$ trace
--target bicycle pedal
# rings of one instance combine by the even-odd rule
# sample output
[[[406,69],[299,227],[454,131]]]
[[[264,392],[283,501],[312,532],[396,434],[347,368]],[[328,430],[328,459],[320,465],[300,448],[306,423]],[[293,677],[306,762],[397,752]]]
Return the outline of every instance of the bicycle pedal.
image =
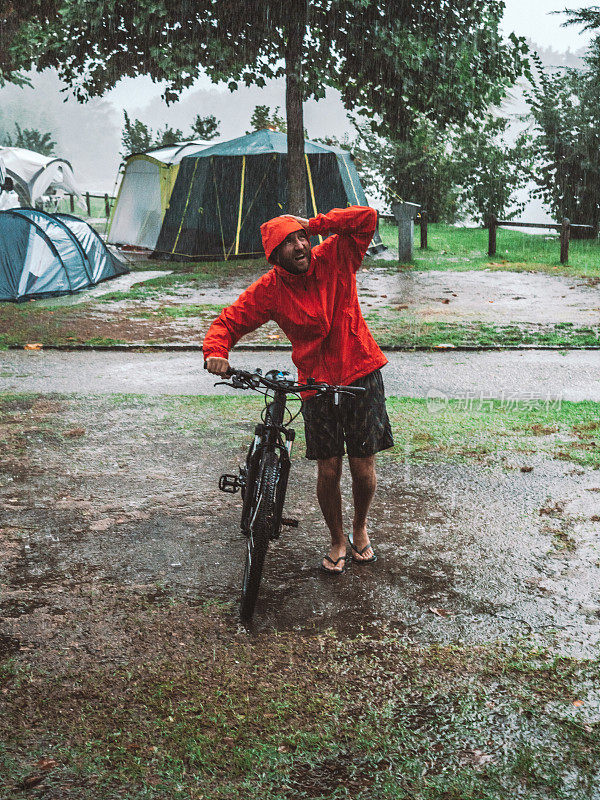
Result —
[[[281,521],[281,525],[296,528],[298,527],[299,523],[297,519],[289,518],[282,518]]]
[[[235,493],[239,490],[242,485],[238,476],[236,475],[224,474],[220,476],[218,485],[220,490],[227,493]]]

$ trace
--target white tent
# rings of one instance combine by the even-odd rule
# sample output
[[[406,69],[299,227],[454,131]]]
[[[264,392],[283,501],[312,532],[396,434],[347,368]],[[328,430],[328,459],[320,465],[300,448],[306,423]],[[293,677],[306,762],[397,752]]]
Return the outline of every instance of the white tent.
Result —
[[[0,211],[7,210],[14,208],[18,208],[20,206],[19,199],[15,191],[6,187],[5,183],[7,179],[6,171],[3,160],[0,157]]]
[[[80,196],[80,192],[76,185],[72,167],[67,160],[51,156],[46,156],[23,148],[13,147],[0,147],[0,158],[4,165],[6,175],[12,178],[14,185],[14,189],[22,206],[33,206],[49,189],[60,190]]]
[[[219,140],[198,140],[176,144],[129,156],[124,164],[123,175],[112,212],[107,241],[113,244],[134,246],[151,249],[155,247],[177,175],[181,159],[219,142]]]

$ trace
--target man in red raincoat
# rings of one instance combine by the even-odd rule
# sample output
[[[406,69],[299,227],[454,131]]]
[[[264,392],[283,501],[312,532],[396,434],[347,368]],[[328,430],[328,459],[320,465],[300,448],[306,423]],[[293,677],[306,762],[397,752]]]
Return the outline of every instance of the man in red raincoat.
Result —
[[[354,507],[353,530],[350,540],[352,561],[363,566],[377,559],[367,532],[367,514],[376,489],[375,454],[393,445],[380,370],[387,362],[364,321],[358,301],[355,274],[361,264],[377,225],[377,212],[369,207],[353,206],[344,209],[334,209],[309,220],[289,215],[274,218],[260,226],[266,257],[274,267],[254,283],[230,306],[224,309],[207,332],[203,347],[207,368],[211,373],[222,376],[229,370],[228,352],[241,337],[270,320],[274,320],[288,337],[292,345],[292,359],[298,370],[298,382],[305,383],[308,377],[334,384],[363,386],[367,390],[356,397],[342,396],[337,407],[330,396],[312,397],[305,401],[303,408],[307,448],[306,456],[318,463],[317,497],[331,536],[331,546],[321,564],[321,569],[334,575],[343,572],[346,566],[346,541],[343,529],[340,484],[343,454],[347,451],[352,481]],[[311,248],[309,237],[328,235],[322,243]]]

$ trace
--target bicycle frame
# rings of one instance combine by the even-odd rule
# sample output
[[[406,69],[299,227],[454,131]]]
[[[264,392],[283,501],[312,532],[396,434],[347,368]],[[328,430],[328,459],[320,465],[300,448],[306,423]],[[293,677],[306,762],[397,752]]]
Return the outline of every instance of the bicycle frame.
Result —
[[[286,407],[286,392],[275,390],[274,399],[268,404],[264,422],[256,425],[254,439],[250,446],[246,460],[245,468],[241,472],[240,479],[243,501],[241,524],[242,533],[247,536],[249,532],[249,514],[252,501],[252,488],[255,484],[262,456],[265,451],[278,452],[279,468],[279,476],[277,492],[278,496],[278,518],[276,522],[273,538],[278,538],[280,534],[282,510],[286,492],[291,463],[291,452],[295,434],[295,430],[283,427],[283,423]]]

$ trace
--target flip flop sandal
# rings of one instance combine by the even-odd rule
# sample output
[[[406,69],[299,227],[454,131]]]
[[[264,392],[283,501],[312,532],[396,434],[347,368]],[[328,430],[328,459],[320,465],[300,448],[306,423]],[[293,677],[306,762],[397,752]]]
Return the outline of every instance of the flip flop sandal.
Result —
[[[357,564],[361,564],[363,565],[373,563],[378,560],[377,554],[373,551],[373,556],[367,559],[361,558],[357,558],[352,555],[352,561]],[[358,549],[355,545],[350,537],[347,538],[351,547],[352,551],[356,553],[360,556],[361,555],[372,546],[370,542],[362,549]]]
[[[320,565],[320,570],[325,573],[329,575],[339,575],[344,573],[347,569],[346,564],[347,556],[342,556],[335,560],[331,559],[328,555],[324,555],[323,559],[331,563],[335,567],[340,561],[344,562],[343,566],[341,570],[336,569],[332,569],[324,566],[322,561]]]

